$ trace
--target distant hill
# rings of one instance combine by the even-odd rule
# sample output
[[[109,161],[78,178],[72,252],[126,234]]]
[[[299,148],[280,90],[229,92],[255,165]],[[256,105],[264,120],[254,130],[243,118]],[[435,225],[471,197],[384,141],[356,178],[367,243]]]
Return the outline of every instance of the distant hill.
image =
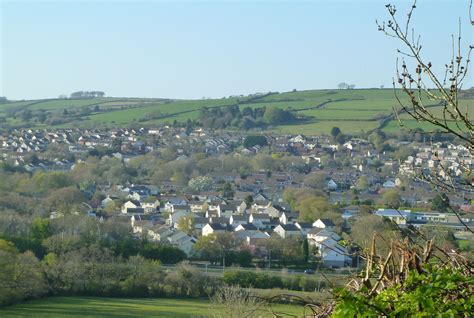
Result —
[[[395,131],[401,128],[393,117],[393,107],[399,107],[392,89],[355,89],[351,90],[310,90],[218,99],[184,100],[104,97],[87,99],[51,99],[9,102],[0,104],[0,119],[1,127],[78,127],[87,128],[98,127],[153,126],[176,123],[184,123],[189,120],[198,120],[202,109],[209,109],[236,105],[241,111],[247,107],[254,109],[265,107],[270,108],[274,107],[291,111],[302,120],[265,127],[266,130],[284,133],[307,134],[329,133],[332,127],[338,126],[345,133],[366,132],[380,127],[387,131]],[[402,117],[406,126],[412,128],[419,127],[419,123],[410,119],[405,113]],[[465,104],[468,112],[472,114],[472,94],[466,94]],[[434,104],[433,110],[438,111]],[[429,128],[426,124],[423,128]]]

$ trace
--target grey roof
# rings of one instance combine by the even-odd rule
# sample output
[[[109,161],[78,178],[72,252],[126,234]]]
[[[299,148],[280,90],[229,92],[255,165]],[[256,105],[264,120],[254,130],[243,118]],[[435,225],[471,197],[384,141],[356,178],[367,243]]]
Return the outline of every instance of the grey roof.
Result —
[[[229,223],[229,218],[223,217],[216,217],[212,216],[210,219],[212,219],[212,223]]]
[[[328,219],[324,218],[326,219],[321,219],[322,222],[327,226],[335,226],[335,225],[332,220]]]
[[[286,231],[300,231],[298,227],[295,226],[297,225],[291,224],[280,224],[281,227]]]
[[[316,228],[312,228],[308,233],[309,234],[317,234],[324,230],[325,229],[314,227]]]
[[[298,222],[298,224],[301,228],[305,229],[309,229],[313,228],[313,225],[311,223],[303,222]]]
[[[252,214],[254,220],[255,219],[268,219],[271,217],[268,214],[264,213],[259,213],[261,214],[255,213],[257,214]]]
[[[232,215],[232,219],[235,221],[246,221],[248,220],[248,216],[244,215]]]
[[[255,225],[251,224],[241,224],[240,226],[245,230],[249,231],[252,230],[258,230],[258,229]]]
[[[216,223],[208,223],[214,231],[226,231],[227,227],[225,226],[220,225],[222,224]]]

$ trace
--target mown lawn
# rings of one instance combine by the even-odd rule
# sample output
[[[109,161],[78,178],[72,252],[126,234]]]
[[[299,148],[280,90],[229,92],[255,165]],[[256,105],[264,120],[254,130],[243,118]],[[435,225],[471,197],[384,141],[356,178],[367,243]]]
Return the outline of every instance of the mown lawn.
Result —
[[[54,318],[77,317],[180,317],[206,317],[210,311],[209,301],[206,299],[130,299],[108,298],[80,297],[52,297],[43,299],[26,302],[21,304],[0,308],[0,317],[21,317]],[[271,305],[274,311],[283,315],[283,317],[291,315],[299,317],[303,317],[303,307],[287,305]],[[268,309],[262,312],[262,317],[273,317]]]

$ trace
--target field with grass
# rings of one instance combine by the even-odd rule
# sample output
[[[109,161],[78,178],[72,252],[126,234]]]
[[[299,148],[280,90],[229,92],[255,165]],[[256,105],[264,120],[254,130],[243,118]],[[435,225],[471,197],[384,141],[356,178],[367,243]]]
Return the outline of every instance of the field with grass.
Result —
[[[142,299],[97,298],[95,297],[51,297],[43,299],[31,301],[3,308],[0,308],[0,317],[4,318],[11,317],[57,318],[76,317],[167,317],[171,318],[200,317],[207,317],[210,312],[210,305],[208,299],[174,299],[164,298]],[[281,314],[281,317],[302,317],[304,312],[303,307],[297,306],[275,304],[270,307],[275,312]],[[261,309],[261,317],[273,317],[269,307]]]
[[[267,94],[259,97],[237,97],[217,99],[183,100],[135,98],[127,98],[57,99],[12,102],[0,105],[0,115],[6,124],[12,126],[24,126],[40,128],[49,127],[111,127],[137,125],[148,127],[198,119],[200,110],[204,107],[212,108],[236,105],[242,109],[246,107],[255,108],[265,107],[270,108],[293,109],[302,120],[296,123],[268,127],[267,131],[296,134],[300,133],[309,134],[329,133],[332,127],[339,127],[343,132],[350,133],[366,132],[379,128],[384,119],[388,120],[382,128],[390,133],[400,129],[397,121],[392,118],[393,108],[399,108],[392,89],[355,89],[353,90],[314,90]],[[20,115],[26,110],[30,110],[34,117],[36,112],[46,112],[49,118],[57,117],[62,120],[39,122],[34,118],[28,121]],[[411,128],[431,129],[429,125],[419,123],[402,114],[401,118],[406,120],[406,127]],[[474,115],[473,100],[461,100],[461,105],[470,116]],[[64,115],[64,110],[68,110],[68,116]],[[441,112],[435,107],[434,112]]]

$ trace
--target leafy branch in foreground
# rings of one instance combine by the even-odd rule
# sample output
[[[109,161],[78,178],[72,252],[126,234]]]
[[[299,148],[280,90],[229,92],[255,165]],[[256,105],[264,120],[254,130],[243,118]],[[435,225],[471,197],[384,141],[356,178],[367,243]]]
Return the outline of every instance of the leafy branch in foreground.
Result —
[[[442,260],[438,257],[434,260],[434,249],[432,240],[428,240],[423,248],[414,245],[407,240],[400,242],[391,242],[390,252],[384,257],[377,253],[376,246],[376,236],[374,235],[365,270],[365,275],[361,278],[352,280],[346,288],[335,290],[336,301],[333,313],[334,317],[365,316],[383,316],[388,317],[417,315],[422,316],[446,315],[456,317],[469,317],[474,305],[474,277],[473,264],[455,252],[445,253]]]
[[[365,252],[366,266],[360,277],[354,278],[346,287],[334,290],[334,301],[319,309],[317,317],[344,317],[375,316],[382,317],[427,316],[470,317],[474,308],[474,263],[453,250],[445,251],[437,246],[432,239],[427,239],[420,231],[408,228],[408,235],[403,239],[388,241],[378,235],[374,235],[369,249]],[[416,4],[415,0],[408,13],[405,23],[401,24],[398,19],[395,6],[390,4],[386,6],[390,17],[387,22],[377,23],[379,30],[388,36],[400,40],[407,51],[397,50],[402,56],[401,66],[397,59],[397,77],[393,84],[396,97],[400,105],[401,109],[394,109],[395,114],[401,125],[404,124],[399,114],[406,113],[418,122],[427,123],[447,134],[457,137],[461,147],[468,150],[471,159],[474,151],[474,132],[467,108],[463,109],[460,100],[462,85],[467,73],[473,46],[469,46],[466,60],[461,53],[461,35],[460,28],[457,38],[453,37],[453,52],[450,62],[445,65],[444,79],[440,80],[432,69],[432,63],[424,60],[421,55],[420,38],[410,26]],[[471,160],[460,161],[466,182],[451,174],[450,167],[446,166],[440,161],[439,169],[432,169],[421,177],[437,188],[452,192],[473,192]],[[387,253],[381,253],[377,242],[382,242],[390,248]],[[398,95],[397,84],[408,98],[407,102]],[[449,208],[450,212],[455,213],[468,232],[472,230],[462,222],[457,212]],[[435,111],[434,107],[440,107],[442,111]],[[440,178],[440,172],[444,172],[445,177]],[[469,8],[471,12],[472,0]]]

